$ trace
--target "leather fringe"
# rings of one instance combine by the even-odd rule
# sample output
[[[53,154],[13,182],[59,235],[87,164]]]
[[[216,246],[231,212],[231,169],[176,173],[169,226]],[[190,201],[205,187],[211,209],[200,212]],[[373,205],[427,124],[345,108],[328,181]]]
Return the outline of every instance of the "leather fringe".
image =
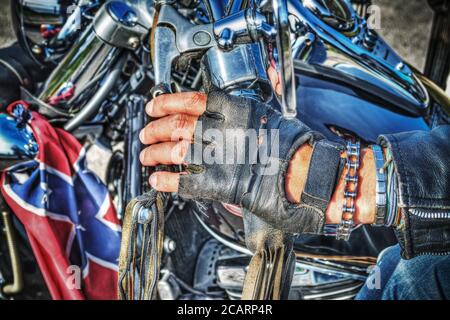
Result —
[[[119,261],[119,284],[118,296],[119,300],[151,300],[156,299],[157,293],[156,288],[160,271],[160,265],[163,248],[164,234],[164,195],[153,190],[148,193],[140,197],[133,199],[127,206],[124,218],[122,230],[122,240]]]

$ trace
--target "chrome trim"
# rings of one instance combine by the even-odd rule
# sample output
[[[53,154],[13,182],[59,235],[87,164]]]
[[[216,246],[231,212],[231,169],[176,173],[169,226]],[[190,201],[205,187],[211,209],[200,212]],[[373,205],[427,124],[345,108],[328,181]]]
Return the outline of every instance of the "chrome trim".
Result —
[[[358,26],[353,33],[340,32],[325,22],[320,16],[304,6],[301,1],[289,0],[289,12],[295,20],[297,36],[303,36],[308,32],[314,33],[316,39],[309,50],[305,50],[301,56],[293,57],[314,65],[321,65],[331,67],[339,72],[364,82],[368,82],[394,95],[405,104],[415,106],[418,116],[428,107],[430,100],[428,93],[423,85],[411,69],[375,31],[369,29],[365,20],[357,17]]]
[[[105,77],[100,87],[93,96],[83,108],[83,109],[65,124],[64,129],[68,131],[72,131],[76,129],[86,121],[90,119],[90,117],[94,115],[101,105],[101,104],[110,92],[116,83],[117,80],[122,73],[122,69],[127,59],[126,55],[123,55],[109,73]]]
[[[68,105],[59,109],[66,110],[71,109],[71,102],[75,100],[86,89],[95,84],[93,81],[98,81],[103,77],[108,68],[110,68],[116,60],[118,53],[120,49],[106,43],[96,36],[91,24],[83,33],[71,49],[47,79],[40,94],[39,93],[38,99],[51,105],[59,104],[59,102],[64,102]],[[72,96],[57,100],[61,92],[67,87],[71,87],[73,91]],[[78,104],[72,107],[77,109],[83,106]]]
[[[31,160],[37,155],[38,150],[38,146],[31,129],[26,125],[20,126],[16,119],[6,114],[0,114],[0,170],[4,170],[15,164]]]
[[[105,42],[114,46],[133,50],[137,48],[141,41],[148,32],[149,29],[139,24],[138,13],[130,6],[120,1],[111,1],[102,6],[102,7],[97,13],[94,19],[93,28],[96,35]]]
[[[112,1],[106,4],[106,8],[111,16],[112,18],[128,27],[135,27],[138,22],[138,18],[137,13],[133,10],[134,9],[123,2],[119,1]]]
[[[334,0],[330,1],[318,0],[305,0],[303,2],[304,6],[313,11],[316,15],[320,16],[322,20],[335,29],[341,31],[351,31],[355,29],[358,25],[356,13],[354,11],[350,2],[346,0]]]
[[[61,12],[61,7],[58,0],[22,0],[20,4],[24,7],[32,10],[39,13],[53,15],[59,15]]]
[[[213,230],[200,218],[196,212],[194,212],[194,215],[199,222],[206,231],[215,239],[224,245],[240,253],[251,256],[254,254],[250,250],[234,242],[228,240],[222,237]],[[337,271],[329,269],[325,267],[321,268],[321,267],[314,266],[300,262],[296,262],[296,267],[299,267],[313,271],[319,272],[324,274],[336,276],[341,276],[345,277],[349,279],[365,281],[366,277],[359,275],[353,274],[349,272],[343,271]]]
[[[225,6],[222,0],[206,0],[204,2],[206,6],[208,12],[210,16],[210,19],[212,22],[220,19],[224,17],[225,11]]]
[[[120,0],[123,2],[134,9],[135,10],[138,17],[139,24],[143,27],[148,30],[152,27],[155,10],[154,1],[152,0]]]
[[[280,99],[281,101],[281,110],[284,118],[292,119],[296,117],[297,113],[296,92],[294,66],[291,43],[291,37],[289,15],[287,4],[287,0],[273,0],[272,2],[274,22],[277,32],[276,41],[278,54],[281,90],[282,90]]]
[[[224,245],[234,250],[247,255],[252,256],[253,254],[250,250],[245,247],[239,245],[223,238],[212,230],[194,211],[194,215],[199,222],[206,231],[215,239]]]
[[[323,293],[307,295],[304,295],[303,298],[305,300],[312,300],[321,298],[322,299],[326,299],[327,296],[337,295],[342,293],[346,293],[346,292],[359,289],[363,284],[364,283],[358,283],[358,284],[348,287],[334,291]],[[343,300],[355,298],[356,294],[349,294],[349,295],[342,297],[337,298],[337,300]],[[333,300],[335,299],[331,299],[329,300]]]
[[[235,46],[233,50],[227,52],[216,47],[209,49],[205,55],[205,64],[212,76],[211,81],[217,87],[223,90],[241,89],[241,90],[258,88],[255,84],[259,84],[262,89],[257,91],[257,95],[266,99],[270,98],[271,89],[264,62],[264,57],[259,44],[242,44],[244,45]]]
[[[333,276],[342,276],[347,278],[348,279],[363,281],[365,281],[367,277],[344,271],[339,271],[326,268],[326,266],[321,267],[315,266],[305,263],[300,262],[296,262],[296,266],[297,266],[313,271]],[[323,261],[327,261],[325,260],[320,260]]]

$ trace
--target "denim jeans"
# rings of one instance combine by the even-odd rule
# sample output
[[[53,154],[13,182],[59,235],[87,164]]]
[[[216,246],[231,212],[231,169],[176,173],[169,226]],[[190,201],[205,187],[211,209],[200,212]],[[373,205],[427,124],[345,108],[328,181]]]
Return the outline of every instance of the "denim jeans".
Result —
[[[400,246],[396,245],[385,250],[378,262],[376,267],[372,270],[365,284],[356,297],[357,300],[445,300],[450,299],[450,255],[446,256],[435,256],[427,255],[419,256],[410,260],[401,259],[400,254]]]

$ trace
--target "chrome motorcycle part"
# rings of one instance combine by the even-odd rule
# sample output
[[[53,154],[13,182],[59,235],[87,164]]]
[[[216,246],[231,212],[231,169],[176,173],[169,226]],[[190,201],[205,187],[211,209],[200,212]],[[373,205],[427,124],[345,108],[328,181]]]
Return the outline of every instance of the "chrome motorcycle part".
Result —
[[[64,6],[61,5],[59,0],[48,0],[44,1],[36,0],[21,0],[17,1],[18,11],[22,12],[22,18],[25,25],[32,26],[38,26],[42,24],[52,24],[61,25],[63,22],[63,13]]]
[[[0,114],[0,171],[7,169],[9,167],[18,163],[34,159],[38,151],[38,146],[31,129],[26,125],[22,125],[14,118],[5,114]]]
[[[306,52],[311,46],[316,39],[315,35],[311,32],[307,32],[306,34],[301,36],[296,39],[292,46],[292,53],[293,57],[298,57],[303,56],[307,53]]]
[[[42,101],[53,106],[70,112],[75,114],[83,105],[85,98],[92,95],[93,90],[98,83],[118,57],[120,49],[109,45],[99,39],[93,31],[92,26],[84,32],[55,70],[51,73],[38,97]]]
[[[347,277],[345,273],[333,272],[325,267],[317,268],[312,268],[308,265],[297,263],[294,273],[289,299],[318,300],[352,300],[356,295],[363,284],[363,280],[357,280]],[[216,271],[218,280],[217,280],[219,287],[225,290],[231,300],[241,298],[243,284],[246,273],[245,267],[237,263],[234,265],[220,265],[224,262],[219,261],[219,265]]]
[[[258,55],[254,58],[249,55],[243,56],[243,49],[237,49],[228,56],[224,55],[219,55],[217,47],[226,51],[231,51],[235,45],[258,42],[263,39],[272,40],[277,34],[277,42],[279,46],[281,71],[283,87],[282,110],[287,117],[295,116],[295,101],[292,56],[290,46],[290,34],[286,3],[281,0],[281,4],[277,9],[276,21],[280,32],[266,22],[266,18],[253,8],[246,9],[209,24],[201,25],[193,25],[182,16],[170,5],[164,4],[159,7],[159,13],[156,15],[151,39],[153,63],[155,70],[155,88],[152,92],[154,96],[171,91],[171,72],[173,63],[183,54],[205,51],[210,48],[208,55],[211,67],[221,72],[222,80],[217,85],[221,88],[227,88],[249,78],[267,81],[267,75],[261,75],[266,72],[266,67],[261,58],[262,54],[255,51]],[[213,60],[218,57],[222,64],[226,58],[229,63],[225,69],[225,64],[221,65]],[[264,93],[270,92],[270,88],[264,88]]]
[[[122,55],[117,63],[113,67],[106,75],[102,81],[101,85],[95,93],[89,100],[82,110],[78,113],[71,119],[65,124],[64,129],[68,131],[72,131],[78,128],[82,124],[91,118],[98,110],[100,106],[105,99],[111,91],[120,75],[122,74],[122,69],[127,59],[126,55]]]
[[[251,258],[251,254],[243,253],[236,251],[228,246],[212,238],[204,244],[198,255],[193,282],[193,287],[197,290],[203,293],[202,298],[216,298],[221,296],[221,290],[225,291],[228,298],[232,300],[241,299],[242,292],[244,281],[247,271],[247,267]],[[334,265],[318,264],[311,263],[307,260],[299,259],[296,264],[289,299],[296,299],[314,300],[323,299],[339,300],[348,299],[353,299],[363,284],[365,277],[366,267],[358,268],[358,274],[349,267],[346,269],[339,269]],[[192,299],[192,296],[185,297]]]
[[[176,247],[176,242],[168,237],[166,236],[163,244],[165,252],[169,254],[174,251],[175,251]]]
[[[257,42],[262,39],[265,39],[269,41],[273,41],[277,34],[277,29],[268,23],[266,17],[261,13],[252,8],[243,10],[219,20],[214,23],[214,33],[217,40],[217,44],[224,50],[231,50],[235,44],[246,44],[254,42]]]
[[[204,2],[208,12],[209,17],[211,22],[218,20],[224,17],[225,9],[226,4],[222,1],[210,0],[204,1]]]
[[[155,89],[152,93],[153,97],[169,92],[171,92],[171,77],[172,63],[179,55],[179,53],[174,45],[176,40],[175,35],[171,29],[166,27],[157,27],[153,32],[154,38],[152,41],[153,45],[152,60],[154,68],[155,80]]]
[[[224,51],[217,47],[209,49],[205,55],[205,63],[211,75],[212,84],[218,88],[231,92],[233,94],[238,94],[247,92],[247,96],[252,96],[257,100],[260,96],[267,100],[271,95],[271,91],[270,82],[267,77],[266,69],[265,65],[263,52],[258,44],[237,45],[232,51]]]
[[[135,27],[138,22],[138,17],[136,12],[129,6],[122,2],[117,1],[113,1],[111,2],[110,2],[106,5],[109,13],[115,20],[129,27]]]
[[[158,12],[154,16],[154,20],[150,38],[151,50],[151,55],[154,68],[155,80],[155,85],[152,91],[153,97],[172,91],[171,84],[172,74],[171,74],[173,63],[184,54],[195,54],[206,50],[214,45],[216,41],[205,41],[213,38],[213,29],[211,24],[199,25],[193,25],[171,5],[164,2],[158,4],[157,8]]]
[[[250,10],[240,12],[231,17],[228,17],[218,21],[214,24],[198,25],[192,25],[170,5],[163,5],[160,9],[154,29],[152,36],[153,52],[152,50],[153,63],[155,67],[155,85],[164,87],[166,91],[170,88],[171,68],[173,62],[183,54],[193,53],[196,51],[204,51],[218,44],[223,49],[231,50],[235,44],[253,42],[259,40],[260,36],[274,37],[274,30],[270,26],[264,23],[261,15],[256,16],[252,15]],[[226,39],[228,33],[229,39]]]
[[[194,289],[202,293],[203,295],[216,298],[225,296],[222,288],[218,284],[218,276],[217,272],[218,262],[221,258],[239,255],[240,254],[213,239],[210,239],[203,244],[199,249],[198,258],[196,259],[194,276],[192,282]],[[248,256],[245,257],[244,263],[248,264]]]
[[[83,30],[86,23],[90,18],[89,13],[95,10],[100,4],[98,0],[64,0],[32,1],[22,0],[20,1],[11,1],[11,9],[13,24],[17,37],[20,43],[28,52],[33,60],[42,66],[50,65],[54,65],[63,55],[69,49],[80,30]]]
[[[111,195],[113,204],[117,214],[119,220],[122,220],[126,204],[124,200],[124,190],[126,185],[124,177],[124,168],[125,164],[123,152],[119,151],[115,151],[112,155],[108,163],[106,174],[106,183],[108,190]]]
[[[159,13],[155,17],[156,21],[154,22],[156,31],[160,26],[170,28],[174,34],[175,43],[174,44],[179,55],[183,53],[196,51],[197,50],[205,50],[216,44],[213,41],[199,44],[195,43],[194,39],[198,37],[197,33],[202,32],[208,34],[210,39],[214,39],[213,24],[197,25],[192,24],[172,6],[167,4],[165,4],[160,6]],[[152,40],[155,46],[157,43],[153,41],[160,40],[155,37]]]
[[[313,33],[316,39],[312,44],[310,48],[294,58],[298,59],[313,65],[324,66],[333,69],[345,77],[351,77],[356,79],[366,86],[375,86],[390,95],[390,100],[398,106],[416,115],[422,115],[429,105],[429,96],[425,88],[411,69],[387,44],[377,33],[368,26],[366,21],[356,16],[355,32],[348,33],[330,26],[317,11],[309,9],[305,5],[319,1],[308,1],[304,4],[300,1],[289,1],[288,9],[290,14],[296,19],[296,23],[302,26],[299,36],[303,36],[308,32]],[[354,11],[350,5],[346,10]],[[350,16],[356,15],[353,11]]]
[[[342,32],[346,32],[353,31],[358,24],[357,19],[356,13],[353,9],[351,4],[346,0],[308,0],[303,2],[305,7],[309,9],[319,16],[320,16],[322,20],[332,27]]]
[[[140,42],[148,32],[148,29],[139,22],[138,14],[132,7],[121,1],[111,1],[103,5],[96,15],[93,24],[93,29],[97,36],[105,42],[116,47],[125,48],[133,50],[137,48]]]
[[[242,7],[245,2],[246,1],[240,0],[229,0],[228,3],[228,8],[227,6],[228,11],[226,13],[227,15],[231,15],[243,9]]]
[[[5,284],[1,289],[5,295],[15,295],[19,293],[23,290],[24,284],[23,279],[23,275],[17,241],[16,240],[15,232],[12,221],[11,214],[8,210],[2,210],[1,214],[3,219],[4,225],[4,229],[10,257],[13,277],[13,282],[10,284]]]
[[[139,137],[139,132],[145,125],[146,118],[145,111],[145,100],[143,96],[137,95],[131,95],[127,101],[126,112],[127,126],[125,144],[125,163],[124,174],[127,182],[124,186],[123,200],[125,205],[134,198],[142,194],[144,190],[143,185],[143,169],[138,157],[135,156],[141,152],[142,146]]]
[[[284,117],[289,118],[295,118],[297,113],[296,108],[296,91],[294,69],[291,42],[291,37],[289,15],[287,5],[287,0],[272,0],[272,6],[275,14],[273,14],[275,26],[277,30],[276,42],[277,46],[277,50],[278,64],[280,76],[280,81],[282,93],[281,94],[281,109]]]
[[[75,5],[69,6],[67,9],[68,16],[65,22],[60,29],[56,36],[56,40],[59,42],[65,42],[70,41],[82,30],[83,22],[83,18],[87,12],[96,7],[100,4],[97,1],[81,0]]]
[[[443,110],[446,116],[446,117],[450,118],[450,99],[449,95],[447,95],[445,91],[435,83],[423,75],[419,74],[418,73],[418,77],[422,82],[432,98],[438,103]]]
[[[152,26],[155,9],[154,2],[156,1],[150,0],[120,0],[123,2],[134,10],[138,18],[138,23],[142,26],[147,30],[150,30]]]
[[[161,269],[161,278],[158,282],[157,287],[159,298],[162,300],[177,300],[177,299],[181,294],[181,289],[177,281],[168,270],[163,269],[162,271]]]

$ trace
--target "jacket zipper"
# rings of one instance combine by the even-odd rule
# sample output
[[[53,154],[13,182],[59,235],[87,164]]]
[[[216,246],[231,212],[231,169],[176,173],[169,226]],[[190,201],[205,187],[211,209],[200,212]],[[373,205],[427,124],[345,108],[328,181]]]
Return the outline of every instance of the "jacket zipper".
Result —
[[[415,209],[409,209],[409,212],[412,214],[421,218],[428,219],[450,219],[450,211],[430,211]]]

